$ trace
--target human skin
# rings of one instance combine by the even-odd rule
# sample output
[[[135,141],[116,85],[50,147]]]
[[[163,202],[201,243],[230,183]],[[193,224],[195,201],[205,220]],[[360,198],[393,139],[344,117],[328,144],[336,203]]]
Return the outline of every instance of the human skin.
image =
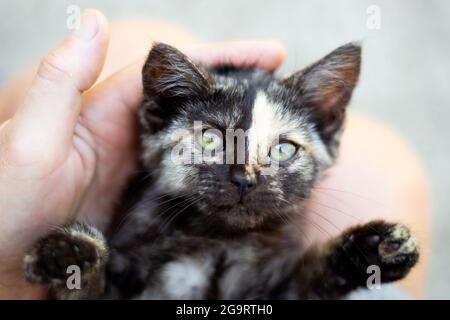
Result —
[[[142,96],[140,72],[144,57],[151,45],[149,39],[166,42],[180,48],[192,58],[212,66],[229,63],[239,66],[253,66],[273,70],[283,62],[284,48],[276,42],[235,42],[219,44],[202,44],[185,30],[160,22],[126,21],[114,23],[111,28],[111,42],[107,53],[108,32],[106,20],[96,11],[88,11],[96,16],[99,29],[82,53],[90,56],[85,65],[65,63],[54,58],[57,69],[41,64],[41,78],[34,79],[34,72],[12,83],[0,95],[0,221],[0,298],[46,298],[45,288],[29,286],[23,279],[20,266],[24,251],[51,226],[63,223],[77,214],[102,227],[106,227],[112,215],[113,205],[134,166],[137,140],[135,118]],[[339,161],[316,188],[307,210],[305,241],[319,241],[341,231],[347,226],[377,218],[402,222],[411,227],[421,242],[422,252],[420,263],[401,284],[412,296],[419,297],[423,294],[424,276],[428,244],[428,193],[423,171],[413,151],[394,133],[380,124],[363,118],[350,116],[344,133]],[[76,41],[69,37],[55,55],[71,55],[71,50],[63,51]],[[53,128],[38,138],[29,138],[46,125]],[[55,119],[67,119],[55,130]],[[23,97],[27,97],[22,105],[18,103]],[[101,68],[106,55],[105,66]],[[40,119],[38,127],[35,119]]]

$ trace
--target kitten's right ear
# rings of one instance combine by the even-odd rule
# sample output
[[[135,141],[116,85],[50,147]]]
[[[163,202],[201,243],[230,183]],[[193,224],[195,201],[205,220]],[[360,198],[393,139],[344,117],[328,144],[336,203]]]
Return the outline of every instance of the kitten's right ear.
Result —
[[[213,84],[213,80],[205,70],[191,62],[189,58],[178,50],[171,46],[161,43],[156,43],[151,50],[143,68],[142,73],[144,93],[157,101],[162,99],[181,98],[186,98],[204,95],[209,92]]]

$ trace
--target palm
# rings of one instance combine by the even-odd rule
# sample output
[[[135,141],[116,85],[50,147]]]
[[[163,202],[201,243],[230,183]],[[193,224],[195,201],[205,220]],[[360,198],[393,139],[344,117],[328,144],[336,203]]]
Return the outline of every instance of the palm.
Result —
[[[97,157],[96,166],[96,173],[92,181],[90,189],[83,202],[80,215],[91,222],[104,226],[108,223],[115,205],[127,180],[134,170],[137,141],[136,109],[139,103],[139,97],[136,97],[136,105],[130,107],[124,104],[119,100],[115,100],[114,93],[108,94],[96,94],[95,90],[87,95],[81,118],[86,120],[86,125],[95,140],[95,150]]]
[[[5,177],[0,174],[0,203],[12,206],[17,209],[13,212],[4,212],[0,209],[0,243],[4,243],[0,253],[16,266],[21,260],[24,253],[40,234],[45,233],[49,226],[64,224],[78,213],[90,222],[102,226],[106,226],[112,214],[126,180],[134,169],[137,137],[136,112],[140,104],[139,89],[126,104],[114,96],[115,90],[103,90],[101,86],[86,92],[82,100],[82,111],[69,140],[70,144],[61,144],[65,139],[50,139],[38,147],[28,144],[24,147],[13,150],[8,153],[10,158],[6,158],[6,162],[14,163],[14,167],[20,167],[20,170],[14,170]],[[6,122],[0,129],[0,142],[3,135],[8,137],[12,122]],[[4,214],[12,214],[15,219],[8,219]],[[34,135],[27,131],[27,137]],[[11,237],[15,239],[14,243],[10,242]],[[14,143],[14,147],[21,144]],[[0,265],[4,262],[0,259]]]

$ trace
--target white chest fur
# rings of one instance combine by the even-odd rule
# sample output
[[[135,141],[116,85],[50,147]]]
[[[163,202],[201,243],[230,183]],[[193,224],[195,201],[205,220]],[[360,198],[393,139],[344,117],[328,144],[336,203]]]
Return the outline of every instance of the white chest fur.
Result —
[[[163,266],[159,279],[159,284],[149,287],[137,298],[140,299],[203,299],[209,286],[211,275],[213,271],[213,262],[211,258],[203,257],[182,257],[177,260],[170,262]]]

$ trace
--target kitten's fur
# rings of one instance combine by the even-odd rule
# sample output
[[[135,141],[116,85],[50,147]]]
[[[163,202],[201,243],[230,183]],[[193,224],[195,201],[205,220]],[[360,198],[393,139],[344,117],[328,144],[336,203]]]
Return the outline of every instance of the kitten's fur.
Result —
[[[332,164],[336,156],[346,108],[359,76],[361,48],[355,44],[348,44],[337,49],[316,63],[286,79],[281,80],[263,70],[223,68],[219,70],[209,70],[195,64],[177,50],[164,44],[153,46],[143,70],[144,102],[140,115],[142,139],[142,170],[126,194],[120,222],[106,238],[93,227],[78,223],[61,227],[39,241],[25,258],[25,275],[31,282],[49,285],[51,296],[58,299],[73,298],[228,299],[282,299],[341,298],[351,291],[366,284],[368,265],[380,266],[382,282],[394,281],[405,276],[418,259],[418,246],[408,230],[401,225],[378,221],[352,228],[325,243],[306,248],[298,240],[298,226],[287,222],[302,212],[302,205],[323,171]],[[245,164],[176,164],[170,157],[175,144],[192,135],[194,121],[201,121],[205,128],[249,130],[245,151]],[[268,164],[261,161],[276,138],[299,145],[295,158],[280,164],[278,169],[267,176],[260,173]],[[82,270],[82,290],[68,290],[66,286],[66,267],[77,264]],[[183,137],[173,138],[181,128],[185,130]]]

